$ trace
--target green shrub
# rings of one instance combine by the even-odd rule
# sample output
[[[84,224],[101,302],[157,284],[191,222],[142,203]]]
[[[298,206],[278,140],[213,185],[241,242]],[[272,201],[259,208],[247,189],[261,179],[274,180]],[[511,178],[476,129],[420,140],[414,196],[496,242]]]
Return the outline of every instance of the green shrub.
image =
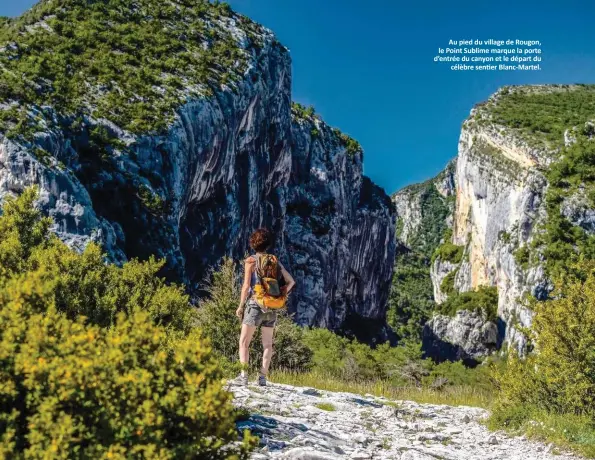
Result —
[[[191,329],[192,309],[180,288],[166,285],[156,274],[160,264],[154,261],[128,263],[122,268],[106,265],[102,254],[92,245],[82,254],[76,254],[48,232],[49,224],[33,206],[36,191],[28,189],[17,199],[7,199],[0,217],[0,382],[0,455],[4,458],[192,458],[247,458],[252,439],[247,436],[243,445],[238,447],[230,394],[223,390],[220,366],[200,331]]]
[[[167,285],[164,280],[156,275],[165,263],[152,258],[145,262],[133,260],[120,267],[105,264],[105,256],[96,245],[90,244],[82,254],[76,254],[49,232],[50,221],[41,217],[40,213],[33,205],[36,195],[35,189],[28,189],[17,199],[6,199],[0,221],[0,286],[24,276],[37,276],[52,289],[52,300],[58,310],[74,320],[82,315],[95,324],[106,327],[113,323],[118,312],[130,313],[137,308],[147,311],[155,323],[180,331],[188,332],[195,312],[181,286]]]
[[[464,252],[464,247],[456,245],[448,241],[447,241],[438,246],[438,247],[432,256],[432,263],[439,258],[440,260],[450,262],[454,264],[459,264],[462,260]]]
[[[595,265],[591,263],[580,270],[587,270],[588,274],[584,279],[577,278],[571,275],[557,283],[557,289],[552,299],[544,302],[532,302],[535,313],[533,324],[533,340],[537,351],[524,362],[512,356],[506,373],[499,375],[503,405],[526,404],[550,412],[583,414],[595,418],[595,333]]]
[[[420,384],[422,377],[426,375],[431,362],[421,359],[421,351],[419,343],[407,342],[404,346],[392,347],[387,343],[379,345],[375,348],[337,335],[330,331],[323,329],[311,329],[305,333],[305,343],[313,352],[312,372],[319,374],[332,376],[338,380],[351,381],[362,381],[389,380],[398,385]]]
[[[435,178],[424,183],[411,186],[399,193],[418,195],[421,212],[421,218],[418,229],[412,234],[408,236],[408,240],[398,245],[387,312],[387,321],[401,340],[409,340],[420,341],[423,326],[430,317],[435,307],[432,283],[430,273],[431,256],[439,245],[441,240],[447,231],[446,219],[451,209],[451,204],[449,200],[442,197],[435,186]],[[400,238],[403,225],[403,219],[397,219],[397,238]],[[450,175],[450,164],[445,172]],[[445,239],[451,237],[446,235]]]
[[[496,287],[492,287],[480,286],[476,291],[460,292],[453,292],[444,303],[437,306],[437,311],[442,314],[454,316],[456,312],[462,310],[475,311],[484,314],[488,321],[494,321],[497,319],[498,297],[498,292]]]
[[[447,274],[443,279],[440,285],[440,290],[445,294],[449,295],[455,292],[455,280],[459,269],[455,269]]]
[[[494,373],[500,390],[490,421],[492,428],[502,429],[521,430],[537,438],[555,442],[565,447],[570,447],[589,456],[595,456],[595,334],[595,264],[584,262],[581,267],[570,267],[571,274],[559,279],[551,300],[541,302],[533,301],[534,314],[532,338],[536,352],[523,360],[514,355],[510,357],[507,368]]]
[[[3,386],[0,392],[0,430],[2,434],[1,452],[7,457],[16,457],[19,452],[30,458],[70,458],[74,455],[89,458],[177,458],[198,456],[202,458],[247,458],[248,443],[241,449],[230,447],[237,438],[231,403],[231,395],[223,390],[221,376],[217,362],[204,340],[195,332],[182,339],[169,340],[163,328],[153,325],[146,313],[136,312],[128,318],[120,314],[113,328],[107,329],[86,325],[83,320],[71,321],[51,307],[43,314],[29,314],[22,312],[30,297],[35,297],[35,303],[48,294],[44,285],[27,283],[20,286],[20,295],[4,306],[0,314],[1,327],[0,357]]]
[[[513,253],[515,261],[520,268],[526,269],[528,268],[530,259],[530,252],[529,247],[526,245],[520,247]]]
[[[506,365],[506,360],[501,358],[488,358],[482,364],[474,368],[467,367],[460,361],[454,362],[446,361],[432,366],[428,376],[424,378],[424,383],[428,386],[433,387],[442,381],[445,386],[468,387],[483,391],[493,391],[495,381],[494,378],[494,369],[504,369]]]
[[[433,295],[433,287],[430,275],[429,259],[415,251],[409,251],[401,246],[397,249],[397,253],[387,312],[387,321],[401,340],[409,340],[420,341],[422,328],[426,321],[430,318],[435,306]]]

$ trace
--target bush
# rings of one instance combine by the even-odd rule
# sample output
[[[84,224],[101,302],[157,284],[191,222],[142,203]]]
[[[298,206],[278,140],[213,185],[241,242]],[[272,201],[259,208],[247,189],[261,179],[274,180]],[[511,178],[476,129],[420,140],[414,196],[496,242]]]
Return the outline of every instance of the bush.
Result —
[[[591,263],[588,268],[581,268],[589,271],[585,279],[579,279],[572,276],[558,282],[554,298],[544,302],[534,302],[533,340],[537,352],[524,362],[513,356],[505,373],[498,375],[502,392],[502,402],[504,406],[515,404],[530,405],[549,412],[582,414],[590,416],[595,420],[595,333],[595,264]]]
[[[165,263],[152,258],[145,262],[133,260],[120,267],[105,264],[105,257],[97,245],[91,243],[81,255],[71,250],[49,231],[50,221],[41,217],[40,212],[33,207],[36,194],[35,189],[27,189],[18,200],[7,198],[0,221],[0,285],[23,276],[36,276],[51,288],[52,299],[58,310],[74,320],[81,314],[93,323],[102,326],[109,326],[113,323],[118,312],[130,313],[137,308],[147,311],[155,323],[186,332],[190,329],[195,312],[181,286],[169,285],[156,275]]]
[[[489,322],[497,320],[498,296],[498,292],[496,287],[480,286],[476,291],[460,292],[452,292],[444,303],[437,306],[437,311],[442,314],[454,316],[456,312],[462,310],[475,311],[483,314]]]
[[[330,331],[323,329],[312,329],[306,332],[304,340],[307,346],[312,350],[313,356],[312,371],[317,374],[331,376],[339,380],[354,381],[390,380],[396,385],[419,385],[423,376],[427,375],[428,370],[431,365],[430,361],[421,360],[421,352],[419,344],[409,342],[404,346],[390,347],[388,343],[382,344],[373,349],[367,345],[337,335]]]
[[[3,308],[0,317],[2,327],[0,347],[1,373],[2,378],[0,428],[2,435],[2,453],[8,458],[23,452],[26,457],[39,458],[49,455],[53,458],[70,458],[74,455],[89,458],[128,458],[135,456],[146,458],[230,458],[247,458],[247,443],[241,449],[229,447],[237,438],[231,403],[231,395],[223,390],[218,364],[205,341],[195,331],[185,338],[169,341],[164,329],[152,324],[146,313],[138,312],[127,318],[121,312],[113,328],[105,329],[85,324],[83,320],[71,321],[51,308],[44,314],[24,315],[21,301],[30,296],[45,296],[44,285],[27,285],[21,295]]]
[[[455,285],[456,277],[458,273],[458,268],[450,272],[445,276],[440,284],[440,289],[443,293],[447,295],[451,295],[456,290]]]
[[[79,256],[47,232],[49,224],[32,206],[36,193],[28,189],[19,199],[7,201],[0,219],[0,408],[0,455],[4,458],[131,458],[246,458],[252,439],[247,435],[243,445],[238,445],[230,394],[223,390],[221,371],[207,341],[187,324],[191,308],[179,288],[165,285],[155,275],[157,263],[134,262],[122,268],[105,265],[98,249],[93,246]]]
[[[454,264],[457,264],[461,262],[463,257],[464,251],[464,246],[459,246],[447,241],[442,244],[437,248],[432,257],[432,263],[438,258],[444,261],[450,262]]]
[[[579,267],[571,267],[572,272],[587,273],[585,277],[570,276],[559,280],[552,300],[532,303],[535,313],[532,338],[535,344],[536,353],[523,360],[514,355],[510,357],[507,368],[495,374],[500,390],[499,397],[490,420],[490,425],[495,428],[520,429],[539,438],[569,446],[588,455],[595,456],[595,334],[595,264],[589,263]]]

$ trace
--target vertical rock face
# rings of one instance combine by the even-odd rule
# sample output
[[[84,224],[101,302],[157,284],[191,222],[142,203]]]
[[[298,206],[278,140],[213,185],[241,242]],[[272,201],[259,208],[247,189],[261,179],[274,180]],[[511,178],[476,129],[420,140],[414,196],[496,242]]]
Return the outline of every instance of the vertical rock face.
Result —
[[[264,225],[277,232],[276,251],[298,282],[291,306],[299,323],[342,330],[350,317],[363,318],[383,326],[394,257],[394,209],[387,195],[362,175],[362,151],[354,140],[329,127],[316,116],[291,114],[291,57],[270,31],[258,27],[258,48],[249,48],[246,32],[241,26],[247,19],[233,16],[218,26],[227,29],[247,58],[246,74],[233,84],[220,86],[212,96],[201,97],[190,91],[176,110],[174,120],[164,133],[133,134],[107,120],[83,116],[74,131],[71,120],[49,107],[27,106],[27,110],[37,113],[46,123],[30,142],[0,134],[0,198],[21,192],[26,186],[39,185],[42,207],[54,219],[56,232],[69,245],[81,251],[91,240],[101,243],[111,260],[120,263],[133,257],[145,258],[154,255],[167,260],[165,276],[187,284],[191,292],[198,293],[206,272],[226,255],[240,260],[248,250],[248,237],[253,230]],[[98,131],[115,148],[99,149]],[[41,158],[39,148],[48,154]]]
[[[456,186],[456,160],[452,160],[439,175],[423,183],[411,185],[399,191],[392,196],[397,212],[397,237],[400,242],[408,247],[418,249],[431,254],[440,242],[445,226],[452,226],[452,216]]]
[[[361,318],[371,320],[379,326],[384,325],[385,307],[389,290],[395,251],[394,232],[395,214],[389,197],[362,174],[362,151],[357,147],[347,148],[341,134],[329,127],[317,117],[295,117],[292,129],[292,171],[287,188],[287,211],[284,230],[284,241],[290,266],[299,280],[295,305],[297,322],[304,324],[315,324],[334,329],[339,328],[346,319]]]
[[[458,312],[455,318],[437,314],[424,328],[424,344],[427,351],[437,357],[441,348],[448,347],[453,357],[476,358],[498,348],[503,339],[523,354],[528,342],[520,330],[531,326],[532,313],[526,306],[527,297],[544,300],[553,287],[545,274],[543,255],[528,263],[532,242],[542,231],[547,219],[545,196],[548,187],[545,172],[559,156],[557,149],[574,144],[578,135],[592,141],[593,123],[580,121],[576,91],[593,91],[579,86],[537,86],[533,87],[502,88],[485,103],[477,105],[462,126],[453,182],[456,192],[456,203],[446,220],[451,231],[436,252],[430,270],[436,304],[443,304],[452,295],[476,290],[482,286],[496,287],[498,292],[497,323],[491,323],[471,314]],[[594,211],[584,185],[579,185],[574,192],[565,196],[560,205],[560,215],[587,235],[593,234]],[[406,243],[411,244],[412,236],[421,230],[419,223],[425,207],[419,205],[420,195],[414,185],[397,194],[397,208],[399,216],[405,216],[405,222],[397,224]],[[577,120],[578,127],[568,126],[559,137],[553,135],[552,126],[514,115],[531,109],[539,117],[559,113],[556,123],[564,124],[566,119]],[[494,331],[498,331],[498,341],[492,340]],[[487,339],[479,332],[489,330]],[[422,230],[424,237],[433,236]]]
[[[461,310],[452,318],[444,315],[436,315],[424,326],[423,335],[423,348],[426,354],[438,360],[462,360],[470,364],[474,364],[478,358],[482,358],[497,349],[501,342],[496,324],[485,319],[480,313]]]
[[[469,119],[465,122],[460,138],[457,165],[457,200],[453,222],[453,243],[465,247],[465,255],[455,278],[455,288],[461,291],[474,290],[480,286],[497,286],[499,295],[498,314],[507,323],[505,340],[522,350],[525,346],[525,341],[514,326],[518,324],[524,327],[531,327],[531,313],[523,304],[522,298],[528,294],[538,295],[547,284],[542,267],[536,267],[526,270],[519,266],[514,255],[517,248],[531,241],[537,222],[544,217],[543,196],[547,184],[540,169],[548,166],[550,157],[538,149],[534,149],[512,131],[488,122],[479,123],[475,120],[489,120],[489,115],[482,105],[473,110]],[[501,96],[498,92],[492,97],[492,101]]]

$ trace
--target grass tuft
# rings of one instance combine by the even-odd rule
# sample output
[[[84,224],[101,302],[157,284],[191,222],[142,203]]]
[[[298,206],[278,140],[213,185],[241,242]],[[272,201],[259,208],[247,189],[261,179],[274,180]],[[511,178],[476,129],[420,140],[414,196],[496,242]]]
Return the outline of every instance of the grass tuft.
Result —
[[[314,406],[322,410],[329,411],[335,411],[337,410],[335,406],[333,405],[334,404],[321,402],[321,403],[314,404],[316,405]]]
[[[271,376],[271,381],[301,387],[314,387],[322,390],[353,393],[361,395],[369,394],[394,400],[411,400],[419,403],[440,404],[455,406],[473,406],[487,408],[491,406],[493,396],[492,392],[468,386],[453,386],[438,390],[421,387],[396,387],[391,382],[383,380],[371,381],[342,381],[332,376],[317,372],[297,373],[289,371],[277,370]]]

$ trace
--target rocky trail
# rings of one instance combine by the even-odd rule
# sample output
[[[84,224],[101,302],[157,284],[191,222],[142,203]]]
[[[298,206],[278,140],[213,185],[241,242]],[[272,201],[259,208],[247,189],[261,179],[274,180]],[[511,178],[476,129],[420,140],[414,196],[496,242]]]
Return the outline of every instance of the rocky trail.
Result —
[[[490,432],[480,421],[488,415],[487,411],[481,408],[423,404],[407,401],[394,401],[370,395],[363,396],[347,393],[338,393],[271,383],[265,388],[250,384],[247,388],[231,382],[230,389],[235,395],[234,405],[249,410],[250,419],[237,422],[239,430],[247,428],[261,438],[260,446],[253,454],[252,459],[276,458],[306,460],[355,459],[437,460],[481,459],[538,460],[556,459],[562,460],[579,458],[571,455],[552,452],[552,447],[519,437],[512,437],[500,432]]]

